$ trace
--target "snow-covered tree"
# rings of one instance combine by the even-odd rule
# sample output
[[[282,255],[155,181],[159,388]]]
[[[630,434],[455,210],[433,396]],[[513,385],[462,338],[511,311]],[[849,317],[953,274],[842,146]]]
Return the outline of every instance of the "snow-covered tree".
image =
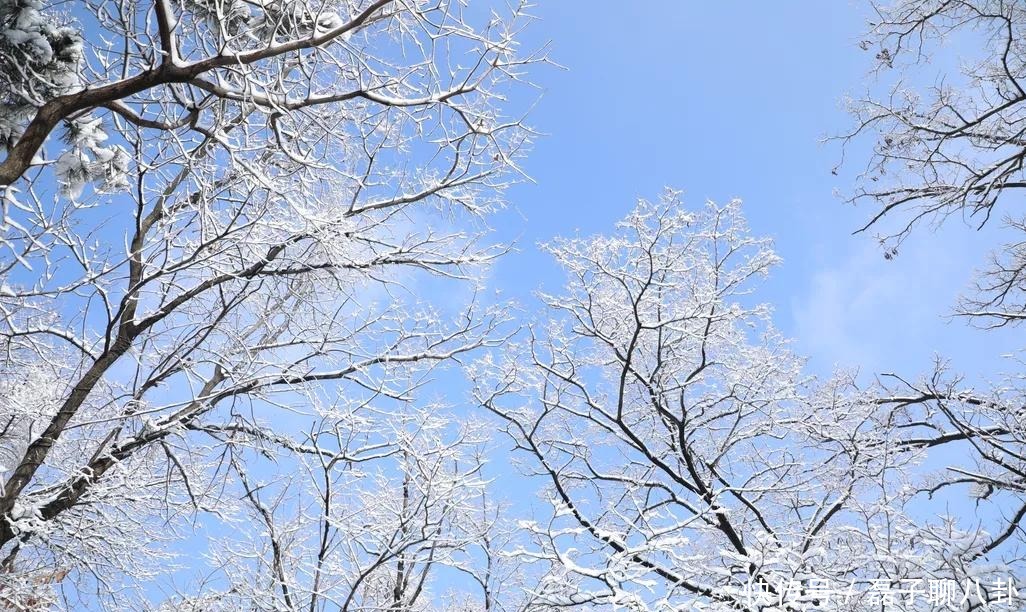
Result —
[[[875,13],[862,47],[876,56],[875,78],[868,94],[848,101],[856,126],[843,140],[861,142],[865,136],[874,143],[873,154],[852,201],[872,203],[876,206],[863,230],[876,230],[890,257],[902,240],[923,223],[938,224],[954,215],[980,228],[993,219],[1008,225],[1016,238],[994,255],[990,266],[978,277],[976,290],[959,305],[958,311],[984,327],[1003,326],[1026,318],[1026,295],[1023,291],[1026,274],[1026,243],[1020,238],[1026,225],[1016,205],[1026,187],[1026,138],[1026,6],[1013,0],[898,0],[870,3]]]
[[[431,372],[499,339],[504,313],[474,305],[478,270],[501,251],[487,241],[486,215],[502,205],[503,188],[518,178],[517,160],[529,140],[518,109],[505,103],[537,56],[519,51],[516,37],[529,18],[524,5],[440,0],[156,0],[152,2],[1,0],[0,10],[0,315],[0,599],[6,607],[34,607],[55,599],[75,607],[139,608],[170,593],[167,605],[211,609],[346,609],[417,608],[445,594],[433,584],[441,566],[480,575],[491,521],[463,518],[494,509],[483,494],[479,438],[430,401]],[[434,290],[448,299],[429,305],[422,297]],[[469,596],[485,602],[487,588]]]
[[[929,585],[981,585],[981,598],[955,602],[955,607],[998,601],[994,585],[1012,573],[1021,581],[1023,537],[1006,515],[986,524],[958,520],[959,511],[987,499],[998,509],[1020,509],[999,496],[938,493],[952,478],[937,462],[961,462],[958,444],[971,439],[994,464],[984,471],[963,473],[977,491],[1002,469],[1020,470],[1025,447],[1021,420],[999,409],[983,414],[962,408],[978,406],[978,399],[946,391],[908,390],[900,397],[883,387],[860,388],[849,373],[821,382],[803,375],[803,363],[770,324],[770,309],[753,298],[754,284],[778,262],[767,241],[750,236],[737,201],[690,211],[670,192],[657,203],[641,202],[612,235],[558,240],[547,247],[568,274],[566,290],[544,297],[552,323],[536,327],[506,361],[483,360],[476,373],[478,399],[507,424],[507,431],[526,458],[524,466],[541,481],[553,510],[525,526],[535,537],[524,557],[550,568],[535,593],[552,606],[589,605],[634,610],[841,610],[928,609]]]
[[[979,228],[995,219],[1006,227],[1000,235],[1011,241],[995,248],[986,267],[975,277],[972,290],[958,302],[955,312],[981,328],[1014,327],[1026,319],[1026,224],[1018,207],[1026,181],[1023,164],[1026,153],[1026,8],[1021,2],[998,0],[898,0],[873,4],[874,18],[862,48],[875,53],[877,64],[869,94],[850,103],[857,123],[847,142],[870,138],[875,144],[869,168],[861,177],[854,202],[874,202],[878,207],[863,230],[876,230],[892,256],[899,242],[926,223],[936,226],[953,215]],[[886,375],[877,401],[906,411],[908,429],[919,429],[918,446],[946,449],[922,491],[937,499],[971,499],[951,513],[973,537],[963,564],[989,562],[1016,568],[1022,581],[1023,536],[1026,525],[1026,421],[1022,358],[1011,356],[1003,372],[974,372],[975,385],[940,361],[932,373],[918,377],[898,373]]]

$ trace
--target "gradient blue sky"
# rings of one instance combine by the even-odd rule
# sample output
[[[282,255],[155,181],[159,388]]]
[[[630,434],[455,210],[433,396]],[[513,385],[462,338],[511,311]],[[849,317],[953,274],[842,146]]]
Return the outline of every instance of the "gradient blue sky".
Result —
[[[535,246],[557,235],[605,233],[632,208],[637,197],[655,198],[666,185],[682,189],[695,207],[707,199],[743,198],[754,233],[773,237],[784,261],[759,296],[776,307],[775,323],[810,360],[810,372],[826,374],[835,366],[858,367],[866,374],[893,371],[912,377],[929,370],[936,353],[950,358],[954,368],[973,378],[1000,370],[999,356],[1018,349],[1017,329],[983,333],[944,317],[995,240],[995,232],[974,232],[956,220],[936,234],[920,233],[905,244],[899,257],[887,262],[871,235],[851,235],[872,210],[847,206],[834,191],[850,192],[866,158],[865,143],[848,151],[849,163],[836,176],[830,172],[840,159],[840,147],[823,139],[846,130],[851,123],[843,108],[843,96],[863,90],[873,55],[857,47],[868,7],[864,0],[743,1],[655,0],[644,2],[589,2],[582,0],[542,0],[533,12],[540,18],[526,33],[525,46],[540,46],[551,40],[551,58],[567,69],[541,68],[531,74],[542,94],[528,122],[543,133],[523,167],[535,181],[517,186],[508,195],[513,207],[493,219],[500,240],[517,240],[519,251],[499,261],[491,280],[507,295],[531,307],[535,288],[557,291],[563,277],[552,261]],[[206,534],[202,530],[180,547],[187,551],[202,550]],[[503,487],[512,498],[531,488],[512,480]]]
[[[852,191],[855,174],[865,166],[868,142],[852,148],[837,177],[830,172],[840,159],[840,145],[823,140],[851,127],[842,99],[866,89],[873,54],[857,47],[869,3],[842,0],[793,2],[673,1],[606,3],[560,0],[535,7],[539,21],[530,29],[527,45],[552,41],[551,57],[567,68],[534,71],[543,94],[528,123],[545,133],[524,165],[536,183],[520,185],[509,194],[515,208],[496,219],[501,237],[518,239],[520,252],[501,261],[494,278],[507,294],[529,303],[533,288],[557,289],[562,275],[535,244],[557,235],[603,233],[629,211],[637,197],[656,198],[665,185],[683,189],[690,204],[740,197],[755,234],[772,236],[784,262],[759,294],[776,308],[776,324],[810,360],[810,370],[823,374],[837,365],[869,372],[896,371],[912,377],[929,370],[935,353],[950,358],[954,368],[969,375],[1000,370],[999,357],[1016,349],[1016,331],[982,332],[945,316],[997,240],[993,231],[977,232],[955,218],[938,233],[922,232],[904,245],[898,258],[887,262],[872,235],[851,235],[873,209],[846,205],[838,194]]]

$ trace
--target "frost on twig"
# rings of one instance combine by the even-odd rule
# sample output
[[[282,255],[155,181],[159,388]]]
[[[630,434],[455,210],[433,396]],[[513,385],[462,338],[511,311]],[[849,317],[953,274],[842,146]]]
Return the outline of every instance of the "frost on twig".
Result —
[[[500,418],[552,510],[521,526],[534,540],[519,552],[526,561],[548,569],[536,595],[550,606],[620,606],[625,609],[782,610],[820,609],[824,595],[810,595],[810,580],[858,595],[833,598],[827,609],[873,610],[872,581],[992,581],[1022,575],[1022,454],[1025,447],[1021,390],[983,398],[959,389],[959,381],[939,376],[924,384],[901,385],[890,378],[866,389],[846,371],[822,382],[803,374],[803,361],[771,325],[770,310],[752,295],[759,280],[779,261],[767,240],[751,236],[737,202],[686,208],[678,192],[667,192],[657,203],[642,202],[608,235],[559,239],[546,247],[567,273],[564,291],[544,297],[548,310],[536,327],[509,347],[506,360],[482,359],[475,372],[477,400]],[[991,520],[952,516],[945,504],[953,499],[983,507],[997,516]]]
[[[517,37],[531,19],[526,5],[378,0],[271,2],[59,2],[0,0],[0,387],[7,391],[0,409],[0,596],[7,606],[62,597],[125,610],[152,604],[144,595],[165,589],[168,607],[332,608],[349,599],[349,610],[429,607],[442,598],[480,602],[498,598],[499,545],[507,529],[492,519],[467,523],[467,514],[496,511],[483,492],[478,433],[464,432],[447,405],[433,402],[435,380],[475,352],[503,341],[508,313],[476,298],[477,285],[489,262],[507,249],[489,238],[488,215],[504,206],[504,188],[523,178],[517,165],[532,137],[509,93],[529,85],[525,72],[545,55],[521,48]],[[469,588],[449,594],[434,585],[448,570],[476,577]],[[193,528],[213,539],[205,555],[185,545]],[[438,305],[423,299],[435,291],[448,297]]]

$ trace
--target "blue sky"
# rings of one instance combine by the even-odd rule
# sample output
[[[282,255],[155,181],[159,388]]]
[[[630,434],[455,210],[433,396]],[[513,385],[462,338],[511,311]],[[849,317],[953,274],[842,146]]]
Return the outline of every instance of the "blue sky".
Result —
[[[920,232],[907,242],[896,259],[887,262],[871,235],[852,235],[873,209],[847,206],[836,192],[850,192],[868,153],[863,142],[848,151],[848,162],[836,176],[831,171],[841,158],[840,146],[823,140],[848,128],[851,121],[843,109],[843,96],[865,88],[873,54],[858,47],[867,9],[865,0],[805,0],[800,2],[664,0],[644,2],[586,2],[582,0],[550,0],[533,9],[539,20],[525,32],[527,48],[551,42],[551,58],[566,69],[540,67],[531,74],[542,94],[527,122],[543,134],[522,166],[534,181],[518,185],[507,195],[512,207],[492,220],[499,240],[516,240],[519,250],[497,262],[491,283],[535,312],[534,289],[558,290],[562,277],[554,262],[535,245],[557,235],[605,233],[632,208],[637,197],[655,198],[666,185],[684,190],[691,204],[741,197],[754,234],[772,236],[784,263],[764,286],[760,298],[776,307],[775,323],[810,360],[810,372],[826,375],[834,366],[857,367],[864,373],[897,372],[911,378],[930,370],[934,354],[944,355],[971,380],[1000,371],[1000,356],[1018,349],[1017,330],[982,332],[945,317],[997,238],[995,231],[975,232],[955,219],[937,233]],[[530,487],[512,480],[504,488],[513,498]],[[183,549],[202,548],[203,532]]]
[[[536,183],[517,186],[509,196],[514,208],[495,220],[501,238],[516,238],[521,251],[498,264],[494,280],[506,293],[530,304],[530,292],[540,286],[557,290],[562,276],[535,245],[556,235],[604,233],[631,208],[637,197],[655,198],[665,185],[683,189],[689,203],[742,197],[754,233],[773,237],[784,263],[762,289],[761,298],[776,307],[776,323],[809,359],[812,372],[827,373],[836,365],[860,368],[864,373],[894,371],[913,377],[929,370],[935,353],[950,358],[954,368],[970,376],[1000,370],[999,355],[1015,350],[1015,331],[981,332],[945,316],[998,239],[994,231],[976,232],[956,218],[937,233],[921,232],[905,243],[898,258],[886,262],[872,235],[852,233],[870,214],[870,204],[854,209],[838,195],[853,190],[855,174],[865,166],[868,141],[851,148],[838,176],[831,173],[841,156],[840,145],[823,139],[851,127],[842,99],[867,87],[872,54],[857,47],[868,9],[865,2],[686,2],[604,3],[564,0],[542,3],[533,10],[540,19],[530,30],[527,45],[552,41],[551,57],[567,70],[541,69],[533,74],[543,93],[528,122],[543,133],[524,166]]]

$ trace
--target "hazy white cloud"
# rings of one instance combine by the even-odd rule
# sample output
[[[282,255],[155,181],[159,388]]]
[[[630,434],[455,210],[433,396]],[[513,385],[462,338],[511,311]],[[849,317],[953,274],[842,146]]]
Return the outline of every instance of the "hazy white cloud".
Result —
[[[834,257],[811,275],[807,283],[792,300],[791,309],[799,348],[812,358],[813,368],[856,367],[875,371],[913,368],[921,371],[935,354],[950,355],[969,344],[962,339],[970,332],[963,321],[949,317],[956,299],[968,284],[974,265],[982,254],[973,247],[974,238],[958,231],[946,231],[905,245],[897,258],[887,261],[873,240],[850,241],[848,252]]]

